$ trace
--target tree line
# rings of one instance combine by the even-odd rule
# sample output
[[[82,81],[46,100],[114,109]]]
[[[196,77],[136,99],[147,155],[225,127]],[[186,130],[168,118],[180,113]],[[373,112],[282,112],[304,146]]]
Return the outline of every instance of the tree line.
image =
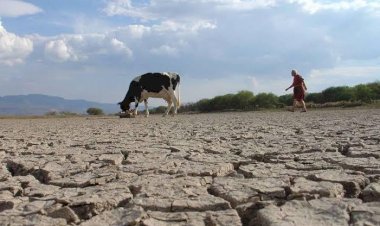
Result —
[[[210,99],[202,99],[194,103],[189,103],[182,106],[181,105],[180,112],[207,112],[230,111],[236,110],[245,111],[281,108],[292,105],[293,99],[292,94],[277,96],[272,93],[260,93],[256,95],[250,91],[243,90],[235,94],[220,95]],[[380,100],[380,82],[372,82],[374,83],[362,84],[351,87],[347,86],[331,87],[324,90],[318,93],[307,93],[305,100],[309,107],[318,106],[326,106],[325,103],[341,103],[346,104],[343,106],[354,106],[374,102],[372,101]],[[165,111],[167,107],[161,106],[151,110],[151,113],[161,113]],[[333,104],[330,106],[341,106],[339,105]]]

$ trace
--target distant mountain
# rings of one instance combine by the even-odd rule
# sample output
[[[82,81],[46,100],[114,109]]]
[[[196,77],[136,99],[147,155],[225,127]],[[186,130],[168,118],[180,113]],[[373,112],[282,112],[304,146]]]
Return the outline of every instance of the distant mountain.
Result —
[[[69,100],[59,97],[37,94],[31,94],[29,95],[16,95],[0,97],[0,115],[43,115],[49,112],[63,112],[63,111],[82,114],[85,114],[87,109],[91,107],[98,108],[102,109],[105,114],[115,113],[121,110],[116,103],[114,104],[100,103],[83,100]]]

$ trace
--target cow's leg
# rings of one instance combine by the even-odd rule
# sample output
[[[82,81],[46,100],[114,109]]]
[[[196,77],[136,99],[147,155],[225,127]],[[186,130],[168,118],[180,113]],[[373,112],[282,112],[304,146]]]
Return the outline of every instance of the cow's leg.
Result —
[[[148,117],[149,115],[148,104],[147,99],[144,100],[145,108],[145,116]]]
[[[163,117],[167,116],[171,109],[172,103],[170,99],[166,99],[166,100],[168,104],[168,106],[163,116]]]
[[[137,110],[139,103],[137,100],[135,104],[134,115],[137,116]]]
[[[170,98],[173,103],[174,103],[173,114],[174,115],[178,114],[177,113],[178,105],[178,100],[175,93],[173,89],[170,88],[169,91]]]

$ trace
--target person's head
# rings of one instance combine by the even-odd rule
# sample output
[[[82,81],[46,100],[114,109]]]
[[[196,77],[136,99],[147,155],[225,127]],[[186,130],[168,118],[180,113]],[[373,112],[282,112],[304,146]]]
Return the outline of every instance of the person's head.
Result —
[[[298,74],[296,70],[294,68],[291,72],[291,75],[294,76]]]

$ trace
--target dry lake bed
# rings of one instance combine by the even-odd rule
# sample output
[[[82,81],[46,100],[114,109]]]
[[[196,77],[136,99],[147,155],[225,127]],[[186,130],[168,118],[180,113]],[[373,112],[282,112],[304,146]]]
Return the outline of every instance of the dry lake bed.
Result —
[[[259,112],[180,115],[165,117],[157,116],[122,119],[115,117],[97,117],[0,119],[0,225],[84,225],[88,226],[127,225],[157,226],[162,225],[203,225],[208,226],[259,225],[263,226],[296,225],[315,226],[330,225],[380,225],[380,109],[366,110],[321,110],[304,113],[294,112]]]

